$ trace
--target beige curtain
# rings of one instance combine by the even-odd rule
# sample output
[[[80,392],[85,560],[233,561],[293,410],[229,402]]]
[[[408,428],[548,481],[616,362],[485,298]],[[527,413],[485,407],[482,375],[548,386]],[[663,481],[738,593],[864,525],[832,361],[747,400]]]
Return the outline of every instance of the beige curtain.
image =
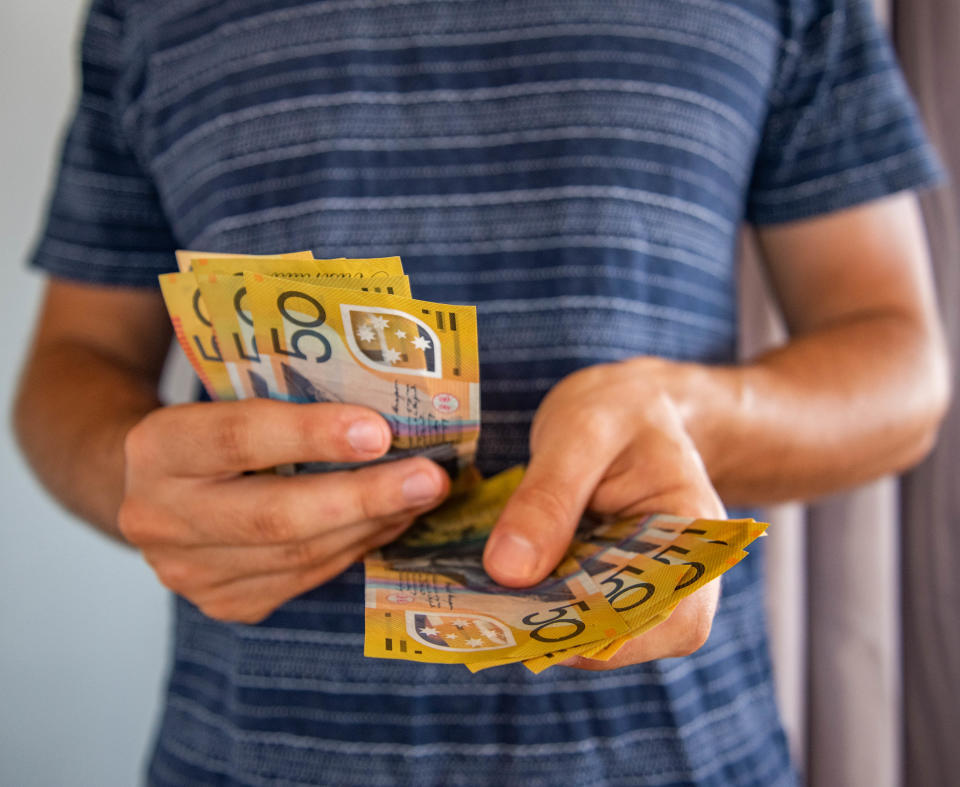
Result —
[[[950,187],[924,196],[923,204],[935,267],[941,306],[953,355],[955,401],[942,430],[940,442],[931,457],[905,479],[901,487],[903,525],[902,529],[905,759],[905,783],[910,787],[960,783],[960,612],[960,402],[960,318],[957,301],[960,296],[960,201],[956,185],[960,182],[960,4],[955,0],[902,0],[895,5],[895,36],[908,79],[953,182]]]
[[[957,784],[960,775],[960,600],[960,409],[954,404],[932,457],[903,479],[887,479],[809,506],[789,505],[770,510],[768,586],[772,647],[780,704],[795,759],[812,787],[883,787]],[[891,25],[901,59],[933,138],[956,182],[960,167],[960,5],[954,0],[914,0],[894,5],[878,2],[878,11]],[[960,294],[960,208],[954,188],[942,188],[923,197],[941,302],[957,370],[960,366],[960,322],[955,301]],[[782,326],[760,274],[751,237],[745,233],[741,285],[742,320],[741,347],[744,358],[784,338]]]

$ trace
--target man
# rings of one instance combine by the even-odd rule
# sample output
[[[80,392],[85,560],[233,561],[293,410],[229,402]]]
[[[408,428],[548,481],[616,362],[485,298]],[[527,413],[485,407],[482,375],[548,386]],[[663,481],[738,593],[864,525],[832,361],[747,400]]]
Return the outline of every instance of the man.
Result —
[[[790,784],[794,780],[774,708],[759,589],[762,548],[727,575],[723,595],[713,582],[605,664],[583,659],[534,679],[517,666],[468,676],[462,669],[362,659],[359,558],[444,498],[448,481],[424,458],[319,476],[279,478],[244,472],[293,461],[357,461],[382,455],[389,439],[383,419],[361,407],[252,401],[160,408],[155,387],[171,332],[154,283],[177,245],[254,253],[313,248],[324,256],[400,253],[421,298],[478,303],[485,419],[478,463],[486,473],[529,459],[529,470],[487,545],[485,568],[500,583],[518,587],[540,579],[560,560],[581,511],[722,516],[731,507],[818,495],[909,466],[929,450],[948,397],[948,376],[916,204],[904,190],[931,182],[935,167],[877,25],[862,2],[449,2],[178,2],[157,8],[130,0],[99,0],[84,39],[85,86],[36,263],[52,274],[17,407],[17,432],[33,466],[57,498],[96,526],[140,549],[164,583],[180,595],[173,672],[150,777],[153,784]],[[793,334],[788,345],[742,366],[734,366],[736,230],[744,216],[756,225],[770,277]]]

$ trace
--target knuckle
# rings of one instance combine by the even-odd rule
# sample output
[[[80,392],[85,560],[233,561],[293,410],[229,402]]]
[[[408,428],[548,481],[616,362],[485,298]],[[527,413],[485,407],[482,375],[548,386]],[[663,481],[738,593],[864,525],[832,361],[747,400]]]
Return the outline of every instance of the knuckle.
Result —
[[[151,417],[147,416],[128,430],[124,438],[123,450],[126,464],[128,468],[149,467],[157,453],[156,439]]]
[[[292,541],[284,547],[283,552],[285,563],[289,566],[297,568],[307,568],[314,564],[320,556],[318,553],[319,549],[315,540]]]
[[[575,422],[573,428],[581,434],[587,435],[594,439],[606,442],[617,437],[622,425],[609,409],[600,407],[585,407],[573,416]]]
[[[611,364],[602,364],[589,365],[582,368],[570,375],[570,379],[575,381],[580,384],[604,381],[608,376]]]
[[[648,423],[664,433],[687,436],[683,418],[676,403],[670,394],[662,388],[658,388],[649,396],[649,402],[643,409]]]
[[[246,413],[238,411],[224,416],[214,423],[212,436],[213,448],[224,461],[232,466],[241,467],[252,465],[254,461],[254,454],[250,438],[250,420]]]
[[[315,521],[318,530],[325,530],[353,522],[357,517],[358,505],[354,498],[355,486],[352,474],[348,474],[347,478],[343,479],[342,483],[337,483],[330,488],[324,487],[322,491],[318,491],[319,509],[322,513]]]
[[[143,504],[135,498],[126,498],[122,503],[117,514],[117,526],[122,536],[131,544],[138,545],[150,542],[155,536],[154,515],[149,506]]]
[[[208,617],[222,622],[229,623],[255,624],[260,622],[270,614],[270,610],[259,607],[255,607],[247,603],[237,602],[231,599],[218,599],[199,604],[198,607],[202,613]]]
[[[363,521],[371,521],[378,517],[378,511],[381,507],[375,499],[375,495],[369,495],[357,492],[355,495],[355,507],[358,512],[358,520]]]
[[[199,609],[206,617],[223,622],[231,622],[234,618],[235,613],[232,604],[221,601],[213,601],[209,602],[201,602],[197,605]]]
[[[548,395],[554,397],[557,393],[572,392],[580,392],[591,389],[597,385],[606,385],[609,380],[609,374],[612,364],[602,363],[583,367],[572,372],[563,378],[552,387]]]
[[[270,615],[273,610],[262,607],[251,607],[238,612],[233,621],[234,622],[250,625],[254,625],[260,623]]]
[[[140,526],[140,516],[137,510],[137,504],[132,500],[126,499],[122,502],[117,514],[116,521],[117,527],[120,533],[129,543],[137,543],[137,532]]]
[[[187,593],[196,586],[196,572],[189,566],[183,563],[169,560],[151,562],[152,567],[160,582],[166,587],[175,593],[182,595]]]
[[[253,533],[259,543],[283,543],[296,541],[298,537],[298,529],[295,516],[284,499],[279,497],[269,499],[258,506],[252,511],[250,522]]]
[[[384,481],[365,487],[355,483],[350,485],[351,509],[354,513],[353,519],[364,522],[378,519],[390,513],[393,507],[387,504],[384,493],[389,487],[390,481]]]
[[[699,611],[693,618],[685,629],[685,635],[680,646],[680,655],[685,656],[689,656],[696,652],[705,645],[709,637],[712,627],[712,616],[704,611]]]

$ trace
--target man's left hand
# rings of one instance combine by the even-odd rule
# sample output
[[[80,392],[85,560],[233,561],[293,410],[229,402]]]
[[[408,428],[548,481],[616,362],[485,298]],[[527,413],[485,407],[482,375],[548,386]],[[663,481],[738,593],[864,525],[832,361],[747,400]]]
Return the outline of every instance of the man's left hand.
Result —
[[[531,459],[523,481],[507,504],[486,546],[483,565],[494,580],[509,587],[525,587],[544,579],[565,555],[584,510],[624,517],[658,513],[707,518],[725,518],[725,513],[698,451],[686,429],[678,402],[668,392],[667,377],[675,367],[670,362],[649,357],[595,366],[571,374],[552,389],[539,407],[530,432]],[[719,581],[713,581],[681,602],[667,621],[626,643],[610,662],[573,657],[566,665],[595,670],[611,669],[654,659],[689,655],[707,640],[719,597]]]

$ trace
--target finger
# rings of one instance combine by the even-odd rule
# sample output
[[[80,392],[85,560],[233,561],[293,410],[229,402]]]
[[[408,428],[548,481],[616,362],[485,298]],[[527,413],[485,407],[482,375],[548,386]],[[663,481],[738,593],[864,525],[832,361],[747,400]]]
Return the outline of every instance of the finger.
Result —
[[[663,658],[676,658],[692,654],[706,643],[710,633],[719,598],[721,579],[717,578],[681,601],[667,620],[644,633],[626,642],[611,659],[604,661],[577,656],[563,662],[564,666],[593,671],[604,671]]]
[[[437,505],[449,492],[449,478],[438,465],[420,456],[348,471],[301,475],[290,477],[271,475],[248,476],[198,485],[187,495],[182,495],[182,484],[171,485],[165,505],[181,520],[190,523],[188,532],[173,534],[165,531],[165,523],[159,520],[153,532],[137,532],[135,542],[140,546],[172,543],[184,546],[265,545],[288,544],[312,539],[327,532],[404,513],[419,513]]]
[[[322,565],[335,556],[351,548],[371,543],[383,544],[395,539],[412,524],[415,518],[411,513],[385,520],[368,521],[351,527],[343,527],[308,540],[268,546],[203,546],[190,548],[160,547],[145,550],[144,556],[164,585],[175,592],[186,596],[207,591],[242,579],[277,573],[298,572]]]
[[[571,414],[560,411],[559,415],[537,425],[539,437],[523,480],[506,505],[487,543],[484,554],[484,568],[497,583],[512,587],[522,587],[541,581],[556,566],[566,551],[584,510],[606,469],[624,446],[623,431],[585,412]]]
[[[330,403],[302,404],[257,399],[252,400],[181,405],[159,409],[138,424],[127,436],[126,449],[128,462],[155,475],[190,477],[216,476],[272,467],[280,464],[311,461],[366,461],[382,455],[389,447],[390,431],[386,421],[375,411],[360,406]]]
[[[259,623],[284,603],[330,580],[345,571],[351,564],[360,560],[366,552],[398,536],[401,529],[350,546],[320,564],[296,571],[290,571],[245,578],[217,587],[195,602],[204,614],[220,620],[248,623]]]
[[[702,459],[692,440],[684,430],[677,430],[656,433],[642,445],[633,445],[618,458],[598,487],[589,505],[597,510],[616,513],[618,517],[630,517],[652,513],[667,513],[679,516],[720,519],[726,516],[723,506],[712,485]]]

